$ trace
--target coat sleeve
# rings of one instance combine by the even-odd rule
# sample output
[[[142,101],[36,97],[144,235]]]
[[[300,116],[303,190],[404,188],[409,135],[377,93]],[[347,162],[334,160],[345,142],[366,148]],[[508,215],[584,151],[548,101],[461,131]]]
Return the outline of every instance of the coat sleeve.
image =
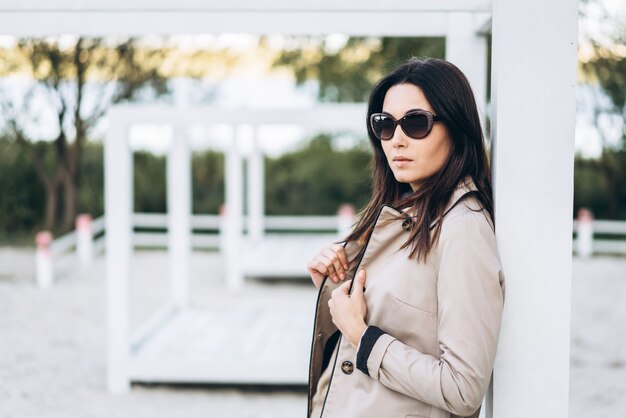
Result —
[[[486,393],[494,363],[500,330],[505,291],[503,274],[494,233],[482,212],[469,212],[452,219],[442,226],[441,236],[437,246],[437,258],[439,265],[437,284],[438,306],[437,343],[441,354],[439,358],[421,352],[397,339],[376,326],[369,326],[362,337],[357,354],[357,368],[390,389],[461,416],[469,416],[479,408]]]

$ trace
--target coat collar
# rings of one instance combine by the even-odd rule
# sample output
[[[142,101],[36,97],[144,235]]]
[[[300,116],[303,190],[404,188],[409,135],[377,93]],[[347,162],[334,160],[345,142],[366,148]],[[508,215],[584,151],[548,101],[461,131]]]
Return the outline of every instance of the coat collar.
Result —
[[[454,190],[445,208],[443,213],[446,213],[462,196],[468,192],[473,191],[477,191],[477,188],[471,176],[467,174],[457,185]]]
[[[455,188],[452,193],[447,203],[443,212],[444,214],[448,212],[456,203],[462,196],[471,191],[476,191],[478,190],[471,176],[467,175],[460,180]],[[408,215],[411,208],[410,207],[402,209],[401,211]],[[436,224],[437,220],[436,220],[431,223],[430,227],[432,228]]]
[[[410,225],[414,221],[410,215],[411,208],[398,209],[388,204],[383,204],[380,208],[380,212],[375,222],[374,228],[366,242],[351,241],[347,242],[346,251],[356,254],[364,243],[369,248],[368,253],[371,255],[373,248],[380,248],[381,245],[387,245],[391,240],[403,235],[410,230]],[[457,183],[445,207],[444,216],[461,198],[465,193],[478,190],[469,174]],[[438,220],[436,219],[430,225],[431,231],[436,225]],[[374,237],[372,242],[369,240]],[[369,257],[367,254],[363,257]]]

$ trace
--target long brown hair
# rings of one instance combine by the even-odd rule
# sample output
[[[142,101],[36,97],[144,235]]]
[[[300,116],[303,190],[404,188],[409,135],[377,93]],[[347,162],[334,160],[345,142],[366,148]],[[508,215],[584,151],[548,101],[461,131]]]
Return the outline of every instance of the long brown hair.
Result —
[[[366,123],[369,140],[374,152],[370,165],[372,169],[372,199],[359,213],[353,231],[341,242],[345,243],[356,240],[360,244],[364,243],[372,231],[382,205],[389,205],[399,210],[410,207],[414,215],[409,237],[402,248],[412,245],[410,256],[425,260],[432,247],[439,237],[442,223],[438,221],[431,241],[430,226],[433,221],[441,218],[445,207],[458,183],[469,174],[478,188],[476,195],[495,225],[489,164],[475,98],[466,76],[453,64],[445,60],[432,58],[422,59],[412,58],[384,77],[374,86],[369,98]],[[380,141],[374,135],[368,122],[372,113],[381,112],[386,93],[393,85],[409,83],[420,88],[436,114],[442,117],[452,141],[452,149],[441,170],[424,181],[417,190],[413,191],[409,184],[398,182],[389,166]]]

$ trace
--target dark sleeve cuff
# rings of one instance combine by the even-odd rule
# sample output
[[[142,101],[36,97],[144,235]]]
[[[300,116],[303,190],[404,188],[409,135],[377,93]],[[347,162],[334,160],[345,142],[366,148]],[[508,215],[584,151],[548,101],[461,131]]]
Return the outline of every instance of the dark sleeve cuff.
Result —
[[[361,339],[358,352],[356,358],[356,367],[360,370],[367,375],[369,375],[367,366],[367,362],[370,354],[376,342],[381,335],[385,334],[385,332],[379,328],[375,326],[368,326]]]

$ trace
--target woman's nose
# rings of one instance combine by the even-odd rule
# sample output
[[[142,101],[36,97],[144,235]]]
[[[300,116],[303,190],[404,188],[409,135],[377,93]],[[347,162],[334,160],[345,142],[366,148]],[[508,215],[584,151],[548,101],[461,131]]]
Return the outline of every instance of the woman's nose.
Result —
[[[402,146],[406,146],[406,141],[407,143],[408,139],[404,133],[404,132],[399,124],[395,127],[395,129],[394,133],[390,141],[392,146],[395,147]]]

